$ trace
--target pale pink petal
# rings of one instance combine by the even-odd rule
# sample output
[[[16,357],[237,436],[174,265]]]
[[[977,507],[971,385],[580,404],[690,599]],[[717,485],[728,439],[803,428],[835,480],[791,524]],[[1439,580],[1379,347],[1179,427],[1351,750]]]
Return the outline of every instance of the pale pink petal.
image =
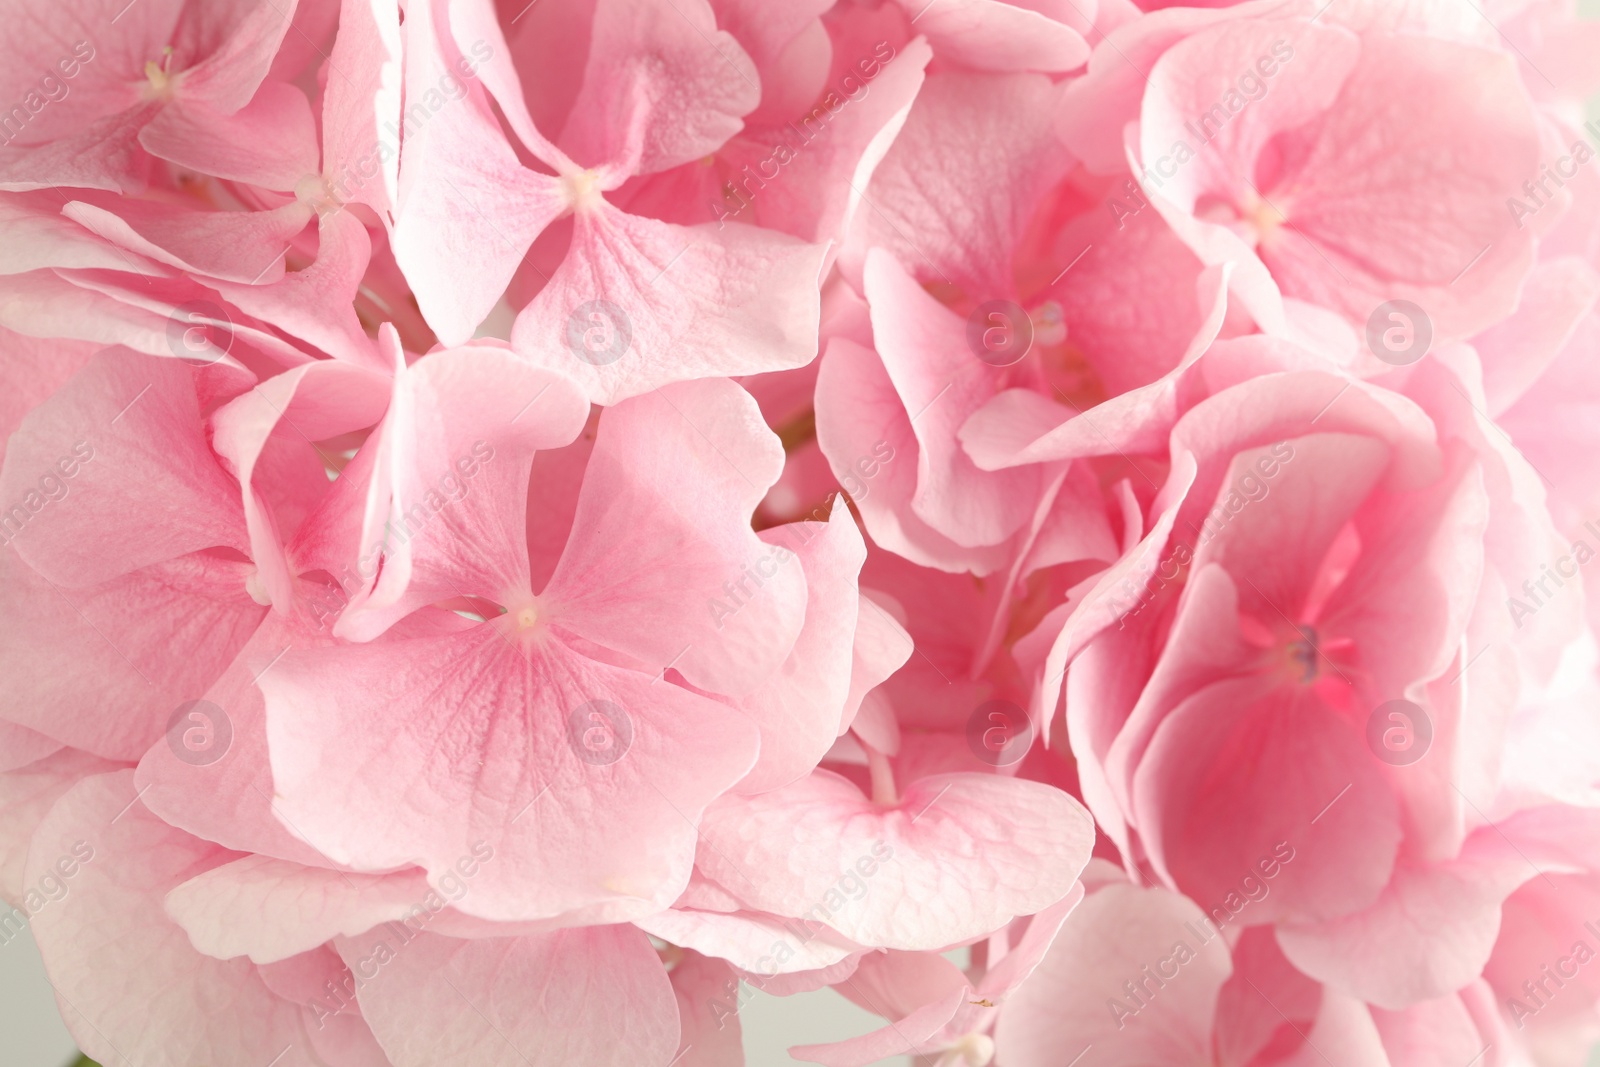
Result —
[[[975,69],[1001,71],[1032,70],[1058,72],[1071,70],[1083,65],[1090,55],[1089,45],[1076,29],[1033,9],[1045,5],[1034,3],[1007,3],[1000,0],[941,0],[933,5],[924,0],[900,0],[905,11],[914,18],[915,28],[929,36],[938,55]]]
[[[945,1025],[969,992],[963,987],[921,1007],[887,1026],[860,1037],[829,1044],[795,1046],[789,1050],[792,1057],[803,1061],[823,1064],[827,1067],[865,1067],[891,1057],[939,1050],[938,1044],[932,1040]]]
[[[296,602],[294,579],[283,543],[295,531],[272,509],[273,502],[255,478],[258,462],[273,443],[303,451],[306,461],[320,460],[312,443],[377,424],[389,402],[390,382],[381,374],[337,361],[317,361],[275,376],[212,414],[212,448],[225,460],[242,487],[242,506],[250,538],[251,556],[260,572],[260,583],[269,601],[284,615],[292,611]],[[321,462],[315,462],[310,478],[322,478]]]
[[[570,250],[548,283],[518,316],[511,335],[514,347],[529,358],[578,380],[595,403],[611,404],[675,381],[791,369],[816,357],[820,302],[818,292],[824,249],[778,233],[738,224],[684,227],[630,215],[599,199],[577,211]]]
[[[703,831],[708,845],[697,857],[698,867],[761,910],[824,922],[858,943],[905,949],[937,949],[989,932],[1015,916],[1034,913],[1066,896],[1087,859],[1093,836],[1092,824],[1078,804],[1064,793],[1038,783],[969,773],[918,780],[894,806],[876,805],[843,777],[819,770],[799,783],[758,796],[723,798],[708,811]],[[840,887],[841,871],[850,871],[852,885]]]
[[[1497,829],[1485,828],[1469,839],[1457,861],[1427,866],[1400,865],[1380,897],[1366,910],[1316,926],[1280,926],[1277,939],[1290,960],[1305,973],[1346,990],[1374,1005],[1395,1010],[1457,990],[1481,972],[1492,951],[1500,921],[1500,905],[1511,892],[1538,873]]]
[[[1204,355],[1223,325],[1230,266],[1206,268],[1197,281],[1203,317],[1177,363],[1154,380],[1114,395],[1086,411],[1068,411],[1031,390],[1013,389],[1000,393],[973,414],[957,431],[963,446],[975,464],[984,470],[1081,456],[1104,455],[1114,452],[1133,454],[1158,450],[1180,413],[1178,392],[1183,373]]]
[[[529,594],[529,561],[523,534],[529,471],[536,450],[557,447],[571,441],[582,428],[588,405],[568,379],[529,365],[504,349],[485,343],[436,352],[395,373],[393,392],[382,426],[363,446],[372,456],[357,469],[366,479],[359,540],[356,560],[345,559],[340,573],[357,578],[350,607],[336,622],[335,634],[367,641],[418,607],[458,596],[483,596],[503,605]],[[400,359],[397,339],[389,338],[390,357]]]
[[[1047,189],[1064,173],[1068,159],[1052,128],[1052,116],[1060,98],[1060,88],[1039,74],[1014,74],[998,77],[952,72],[927,78],[904,125],[863,191],[868,206],[854,214],[854,227],[842,255],[842,264],[852,278],[859,277],[871,247],[883,247],[921,282],[940,281],[960,286],[975,300],[1012,297],[1015,285],[1013,259],[1025,227]],[[952,0],[937,0],[926,18],[933,18],[943,6],[959,6]],[[1008,7],[992,0],[975,0],[970,6]],[[1039,16],[1010,9],[1029,19]]]
[[[174,887],[164,899],[167,917],[182,927],[198,952],[222,960],[246,956],[255,963],[274,963],[314,949],[335,938],[355,936],[391,920],[425,925],[445,899],[430,889],[421,870],[379,876],[343,872],[254,855],[216,866]]]
[[[757,578],[766,571],[799,566],[806,582],[805,622],[788,657],[768,681],[736,702],[762,731],[761,757],[739,788],[745,792],[758,792],[800,779],[818,764],[841,732],[850,691],[861,603],[856,580],[866,556],[866,547],[847,507],[835,508],[826,524],[800,523],[765,530],[761,539],[774,548],[791,553],[755,563]]]
[[[42,895],[38,886],[28,882],[26,868],[30,846],[37,826],[47,816],[57,800],[82,779],[119,769],[116,764],[77,750],[65,749],[46,741],[46,750],[39,758],[0,773],[0,875],[0,899],[16,907],[35,911]],[[4,732],[8,740],[25,731],[9,725]],[[21,759],[23,752],[9,748],[6,755]],[[15,929],[5,929],[6,934],[13,934]]]
[[[899,622],[875,602],[866,591],[860,595],[849,689],[840,733],[849,727],[868,694],[906,664],[914,650],[914,641]],[[890,749],[879,749],[893,755]]]
[[[671,972],[673,990],[678,1003],[683,1067],[744,1067],[745,1061],[742,1043],[742,1030],[737,1011],[739,1000],[739,980],[733,968],[723,961],[706,957],[687,950]]]
[[[461,856],[484,843],[495,851],[459,908],[487,919],[540,919],[581,912],[603,922],[639,917],[668,906],[688,881],[699,812],[747,772],[755,756],[756,731],[720,706],[672,685],[582,657],[554,624],[531,640],[496,620],[452,636],[390,640],[349,648],[290,652],[258,681],[267,701],[267,733],[283,822],[339,863],[373,871],[414,864],[425,868],[435,886]],[[586,707],[608,725],[615,752],[583,745],[591,723]]]
[[[236,308],[319,348],[333,357],[375,369],[387,369],[377,352],[377,346],[368,338],[352,305],[360,289],[373,249],[365,227],[349,211],[339,211],[319,218],[316,260],[300,270],[289,271],[273,284],[214,282],[210,286]]]
[[[679,1048],[678,1009],[667,973],[645,935],[627,926],[597,927],[524,937],[460,941],[428,933],[408,934],[406,941],[389,928],[335,943],[348,966],[359,975],[373,976],[358,992],[361,1010],[394,1067],[566,1067],[575,1063],[600,1067],[665,1067]]]
[[[867,257],[864,288],[872,309],[877,351],[906,408],[918,445],[916,491],[911,501],[913,514],[959,545],[973,548],[1000,543],[1021,528],[1034,509],[1041,487],[1037,469],[980,472],[961,447],[957,433],[968,416],[995,394],[996,383],[992,369],[969,348],[967,324],[924,292],[901,265],[884,252],[875,251]]]
[[[1010,994],[995,1031],[998,1055],[1011,1067],[1045,1067],[1073,1060],[1091,1067],[1138,1067],[1151,1063],[1201,1063],[1210,1055],[1213,1018],[1219,992],[1232,970],[1226,943],[1192,902],[1166,890],[1113,883],[1089,895],[1070,915],[1029,982]]]
[[[286,84],[269,82],[243,107],[232,112],[221,110],[209,100],[183,98],[161,109],[139,132],[139,144],[152,154],[177,165],[220,177],[284,191],[293,190],[300,179],[318,173],[319,152],[314,118],[307,98],[299,89]]]
[[[766,976],[815,970],[833,966],[861,949],[833,931],[755,912],[721,913],[706,911],[672,909],[634,922],[635,926],[664,941],[730,962],[743,971]]]
[[[185,702],[197,696],[211,707],[196,708],[205,719],[177,715],[181,708],[176,702],[162,709],[167,737],[147,747],[139,761],[136,783],[146,806],[168,824],[231,849],[283,859],[310,866],[328,866],[332,863],[281,820],[268,757],[263,697],[255,682],[276,667],[291,648],[315,647],[331,642],[326,633],[297,629],[279,615],[268,613],[225,669],[182,695]],[[186,732],[196,726],[203,731],[186,743]]]
[[[0,671],[11,682],[0,707],[3,718],[66,744],[112,759],[135,761],[162,738],[179,706],[203,693],[219,677],[259,624],[266,610],[245,592],[250,565],[197,553],[154,564],[89,587],[63,587],[37,574],[9,550],[0,559],[0,632]]]
[[[326,1062],[307,1038],[316,1014],[307,1005],[272,992],[253,964],[245,960],[220,961],[196,953],[184,932],[163,914],[162,901],[167,891],[196,873],[230,858],[227,852],[164,825],[137,803],[131,770],[88,778],[66,794],[39,828],[30,858],[29,877],[35,880],[64,856],[80,861],[71,880],[71,905],[41,910],[32,923],[63,1014],[81,1049],[106,1064],[144,1063],[161,1067],[198,1062],[233,1063],[280,1055],[280,1065],[312,1067]],[[207,1010],[215,1004],[227,1004],[227,1010]]]
[[[398,191],[399,137],[402,89],[400,10],[380,0],[340,0],[338,32],[328,61],[331,75],[324,89],[322,104],[322,172],[331,192],[343,203],[362,203],[372,207],[386,223],[391,222]]]
[[[103,352],[26,418],[10,442],[0,480],[0,499],[22,503],[27,514],[16,529],[7,529],[19,554],[48,580],[70,586],[88,586],[194,551],[215,547],[247,550],[239,491],[207,447],[194,386],[195,373],[178,360]],[[60,484],[59,496],[47,506],[41,476]],[[120,520],[129,515],[147,516],[146,521],[130,524]]]
[[[718,29],[712,5],[705,0],[677,0],[673,7],[642,0],[596,0],[583,82],[558,142],[582,166],[595,167],[620,161],[630,151],[624,142],[631,125],[645,123],[642,153],[633,170],[652,174],[711,154],[743,127],[742,118],[756,107],[761,92],[755,65],[731,33]]]
[[[524,168],[496,122],[484,89],[471,79],[461,81],[454,70],[454,42],[441,37],[432,6],[423,6],[402,27],[406,51],[405,86],[421,113],[401,151],[393,240],[395,256],[430,326],[447,346],[466,342],[498,301],[533,240],[569,206],[560,180]]]
[[[312,211],[296,202],[268,212],[236,211],[204,212],[120,201],[105,201],[109,207],[76,200],[63,206],[62,213],[113,244],[180,270],[238,282],[276,282],[283,276],[282,257],[291,240],[305,227]]]
[[[563,615],[563,625],[588,640],[634,657],[656,670],[672,665],[696,688],[728,695],[746,694],[780,668],[801,634],[806,612],[806,575],[801,567],[781,566],[791,549],[765,543],[749,529],[749,517],[782,467],[782,449],[751,397],[732,382],[711,380],[677,384],[618,405],[604,414],[565,552],[542,598]]]
[[[911,418],[917,412],[909,410],[877,353],[849,339],[837,338],[830,343],[817,377],[817,437],[838,478],[850,477],[859,458],[887,455],[891,458],[874,481],[872,492],[856,502],[873,543],[921,565],[951,572],[970,571],[982,575],[1007,563],[1004,547],[993,545],[975,549],[963,548],[916,515],[911,501],[918,488],[919,445]],[[962,455],[953,462],[971,462]]]

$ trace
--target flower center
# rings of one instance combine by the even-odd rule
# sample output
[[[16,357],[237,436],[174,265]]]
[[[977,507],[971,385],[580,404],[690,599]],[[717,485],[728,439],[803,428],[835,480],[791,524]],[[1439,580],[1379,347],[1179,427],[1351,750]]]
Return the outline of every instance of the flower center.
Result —
[[[1287,219],[1287,213],[1252,191],[1240,212],[1242,220],[1255,232],[1257,245],[1267,245],[1274,240]]]
[[[320,216],[336,210],[343,205],[325,178],[319,174],[306,174],[297,181],[294,191],[297,200],[311,208]]]
[[[988,1067],[994,1057],[995,1044],[992,1038],[987,1035],[978,1033],[968,1033],[952,1045],[937,1062],[939,1067]]]
[[[1318,679],[1320,672],[1320,654],[1318,650],[1318,636],[1314,627],[1303,625],[1299,627],[1301,635],[1299,639],[1289,642],[1286,648],[1286,657],[1292,670],[1297,673],[1302,684],[1310,684]]]
[[[1065,343],[1068,337],[1068,328],[1062,306],[1058,301],[1048,300],[1031,309],[1028,313],[1033,325],[1035,342],[1043,346],[1052,347]]]
[[[570,207],[576,213],[592,209],[601,201],[600,176],[597,170],[584,170],[563,177]]]
[[[144,95],[151,100],[170,100],[175,92],[179,76],[170,69],[174,50],[170,45],[164,48],[159,61],[147,61],[144,68],[146,80]]]

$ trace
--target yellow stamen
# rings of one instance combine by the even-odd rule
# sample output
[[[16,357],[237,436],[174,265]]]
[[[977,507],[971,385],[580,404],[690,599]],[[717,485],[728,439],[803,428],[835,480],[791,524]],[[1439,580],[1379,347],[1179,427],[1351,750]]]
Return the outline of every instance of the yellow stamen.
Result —
[[[147,84],[145,91],[147,97],[153,99],[166,99],[171,97],[176,88],[177,75],[170,71],[173,50],[170,45],[163,49],[160,61],[147,61],[144,68]]]
[[[599,188],[600,174],[594,170],[585,170],[563,177],[569,202],[574,212],[579,212],[590,209],[601,201],[601,192]]]
[[[1242,218],[1256,230],[1258,244],[1266,244],[1275,236],[1287,220],[1287,214],[1277,206],[1254,194],[1250,195],[1250,201],[1242,211]]]

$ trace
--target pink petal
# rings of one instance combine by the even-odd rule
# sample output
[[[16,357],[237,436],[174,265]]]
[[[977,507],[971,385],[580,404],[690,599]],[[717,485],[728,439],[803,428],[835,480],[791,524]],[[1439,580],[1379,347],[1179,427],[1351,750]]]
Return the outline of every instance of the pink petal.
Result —
[[[269,285],[283,276],[281,261],[289,242],[304,228],[312,213],[298,202],[268,212],[234,211],[203,212],[127,202],[110,202],[115,210],[76,200],[63,206],[62,213],[110,242],[183,271],[250,283],[266,279]]]
[[[194,874],[229,858],[226,852],[161,824],[137,803],[130,770],[85,779],[61,799],[39,829],[28,869],[32,881],[63,858],[79,861],[71,881],[72,906],[41,910],[32,923],[63,1014],[80,1047],[100,1062],[146,1062],[154,1064],[251,1062],[262,1055],[281,1055],[280,1064],[307,1067],[326,1062],[306,1036],[314,1027],[314,1012],[302,1002],[273,993],[255,967],[246,960],[218,961],[194,952],[185,934],[161,910],[165,893]],[[208,1010],[206,1004],[229,1004],[228,1011]]]
[[[689,951],[670,972],[673,989],[678,1003],[682,1050],[680,1063],[685,1067],[745,1067],[741,1027],[736,1008],[739,1002],[739,986],[736,972],[727,963]]]
[[[865,272],[866,295],[873,308],[873,324],[879,355],[904,404],[918,443],[917,488],[911,504],[915,515],[961,546],[976,547],[999,543],[1017,531],[1034,509],[1041,484],[1037,470],[979,471],[959,445],[958,432],[969,415],[995,394],[994,372],[968,348],[966,323],[925,294],[906,271],[887,254],[876,252],[868,256]]]
[[[301,178],[318,173],[319,154],[314,116],[304,93],[289,84],[266,82],[247,105],[231,112],[220,109],[207,99],[183,97],[158,111],[139,133],[139,144],[152,154],[182,167],[275,190],[292,190]]]
[[[1066,794],[1038,783],[973,774],[950,775],[916,781],[894,807],[877,806],[844,778],[820,769],[804,780],[757,797],[726,797],[708,811],[703,833],[709,846],[697,858],[698,867],[761,910],[824,922],[857,943],[904,949],[937,949],[990,932],[1016,916],[1034,913],[1066,896],[1087,859],[1094,831],[1082,808]],[[864,888],[841,885],[841,873]]]
[[[420,870],[381,876],[341,872],[253,854],[209,869],[175,887],[165,897],[165,913],[185,931],[197,951],[223,961],[247,955],[254,963],[274,963],[315,949],[334,938],[357,936],[389,920],[424,925],[444,900],[430,889]]]
[[[356,561],[345,559],[341,572],[363,584],[377,575],[372,589],[358,588],[334,633],[367,641],[418,607],[459,596],[485,596],[503,604],[531,593],[524,531],[529,470],[535,451],[571,442],[583,426],[587,406],[571,381],[521,361],[502,348],[485,344],[436,352],[395,373],[394,392],[382,425],[362,448],[372,456],[351,472],[366,478],[359,539]]]
[[[1272,681],[1248,678],[1216,683],[1182,703],[1161,723],[1135,775],[1135,819],[1155,863],[1204,908],[1245,923],[1349,914],[1370,904],[1388,883],[1400,837],[1395,798],[1357,730],[1313,693],[1288,691]],[[1259,901],[1247,901],[1238,885],[1241,877],[1279,867],[1269,894]]]
[[[1373,1005],[1395,1010],[1457,990],[1481,972],[1492,951],[1499,925],[1501,903],[1521,884],[1537,874],[1523,855],[1494,828],[1485,828],[1468,840],[1459,859],[1448,864],[1398,866],[1382,895],[1365,910],[1315,926],[1283,926],[1278,929],[1278,942],[1291,962],[1307,974],[1346,990]]]
[[[341,211],[322,216],[318,223],[318,244],[315,262],[299,270],[288,272],[272,284],[213,282],[211,287],[238,309],[320,349],[334,357],[375,369],[385,369],[372,340],[368,338],[352,306],[371,258],[371,241],[364,226],[349,212]]]
[[[730,381],[704,381],[675,385],[623,403],[604,414],[565,552],[542,597],[564,615],[563,625],[588,640],[636,658],[653,670],[672,665],[696,688],[729,695],[745,695],[779,669],[800,636],[806,613],[806,576],[802,568],[779,566],[790,551],[766,544],[749,529],[749,517],[782,467],[782,448],[751,397]]]
[[[206,446],[191,370],[176,359],[102,353],[25,419],[10,443],[0,484],[0,499],[22,502],[29,513],[18,531],[10,528],[18,552],[47,579],[68,586],[86,587],[183,554],[213,547],[247,549],[237,488]],[[127,515],[148,515],[153,500],[167,519],[128,524],[120,520]],[[43,476],[60,483],[62,496],[51,503],[36,483]]]
[[[0,774],[0,864],[0,898],[17,907],[35,910],[38,906],[39,887],[28,881],[26,868],[30,846],[37,827],[61,797],[82,779],[119,769],[116,764],[74,749],[64,749],[39,735],[7,725],[3,733],[8,741],[24,733],[45,742],[42,746],[36,741],[30,746],[36,751],[41,747],[46,749],[39,757]],[[17,760],[25,754],[17,749],[7,749],[7,755]],[[3,931],[9,935],[16,933],[13,927]]]
[[[868,694],[906,664],[914,650],[914,641],[901,625],[866,593],[861,593],[858,612],[849,689],[840,733],[849,727]],[[893,755],[891,749],[879,749]]]
[[[559,180],[524,168],[496,122],[484,89],[471,80],[461,82],[453,65],[453,43],[441,42],[431,8],[424,7],[404,23],[403,33],[406,52],[405,86],[422,114],[405,139],[401,155],[393,240],[395,256],[427,321],[447,346],[466,342],[496,304],[533,240],[569,207]],[[440,89],[464,85],[465,93],[452,101]],[[446,119],[434,114],[449,107]]]
[[[919,449],[912,416],[879,355],[849,339],[833,339],[818,374],[816,411],[818,440],[838,478],[852,477],[857,460],[888,457],[869,494],[856,501],[873,543],[920,565],[953,572],[968,571],[982,575],[997,569],[1007,561],[1004,547],[992,545],[974,549],[964,548],[920,518],[911,506],[918,487]],[[951,451],[953,463],[971,462]]]
[[[400,12],[396,7],[367,0],[340,0],[338,32],[328,61],[330,69],[343,75],[328,78],[322,101],[323,174],[336,197],[343,203],[366,203],[387,223],[391,224],[398,191],[398,139],[395,131],[401,126],[401,45]]]
[[[887,1026],[860,1037],[830,1044],[795,1046],[789,1050],[792,1058],[823,1064],[827,1067],[865,1067],[893,1056],[930,1051],[931,1039],[940,1031],[968,993],[964,987],[926,1005]]]
[[[1091,1067],[1132,1067],[1149,1063],[1203,1062],[1210,1055],[1213,1018],[1219,991],[1232,970],[1227,946],[1192,902],[1166,890],[1113,883],[1089,895],[1070,916],[1029,982],[1010,994],[995,1031],[998,1054],[1009,1067],[1045,1067],[1074,1059]]]
[[[283,821],[337,862],[372,871],[417,863],[436,885],[461,856],[486,843],[495,852],[459,906],[469,914],[504,920],[545,918],[580,912],[606,922],[646,915],[670,904],[688,880],[699,811],[746,773],[755,756],[756,732],[719,706],[669,684],[584,658],[554,629],[531,643],[494,621],[452,636],[389,640],[361,646],[289,653],[258,681],[267,701],[267,732]],[[611,763],[581,756],[585,707],[609,708],[620,755]]]
[[[787,659],[766,683],[737,700],[737,704],[762,731],[761,757],[740,786],[741,791],[758,792],[800,779],[819,763],[840,733],[850,691],[860,608],[857,577],[867,549],[848,509],[836,507],[826,524],[797,523],[762,532],[766,544],[794,553],[771,560],[771,568],[800,567],[806,583],[805,622]]]
[[[639,928],[664,941],[727,961],[740,969],[761,976],[795,973],[831,967],[862,949],[827,929],[816,930],[773,916],[743,911],[731,914],[693,910],[670,909],[634,922]]]
[[[316,647],[329,642],[328,635],[293,627],[279,615],[269,613],[223,670],[183,695],[188,700],[194,692],[213,707],[199,709],[203,715],[222,718],[199,751],[185,744],[182,732],[172,731],[168,739],[148,746],[140,759],[136,781],[146,807],[172,826],[237,851],[256,853],[310,866],[329,866],[332,862],[300,838],[280,817],[268,756],[263,696],[255,681],[281,664],[281,657],[292,648]],[[163,728],[178,709],[175,705],[163,708]],[[210,747],[226,739],[224,749]]]
[[[625,142],[630,126],[645,122],[643,149],[634,169],[638,174],[661,171],[711,154],[743,127],[742,117],[754,109],[761,94],[755,65],[732,35],[718,28],[711,4],[704,0],[679,0],[674,8],[642,0],[596,0],[584,80],[559,141],[563,149],[584,166],[594,167],[620,161],[628,152]],[[643,116],[637,112],[640,100],[647,102]]]
[[[915,28],[928,35],[938,54],[976,69],[1000,71],[1035,70],[1052,72],[1069,71],[1083,65],[1090,55],[1090,46],[1076,30],[1031,8],[1041,5],[1004,3],[999,0],[943,0],[937,5],[928,5],[925,0],[902,0],[902,7],[915,19]]]
[[[565,1067],[574,1063],[601,1067],[664,1067],[679,1047],[678,1011],[669,977],[643,932],[615,925],[524,937],[460,941],[427,933],[402,935],[386,927],[364,937],[339,940],[337,945],[348,966],[359,976],[373,976],[359,989],[360,1008],[394,1067]]]
[[[817,289],[825,249],[780,234],[741,225],[682,227],[626,214],[602,200],[577,212],[570,251],[548,283],[519,315],[512,332],[513,347],[535,361],[578,380],[595,403],[608,404],[681,380],[776,371],[805,365],[816,355],[820,302]]]
[[[900,132],[872,174],[870,188],[863,190],[869,207],[855,214],[855,226],[841,258],[852,278],[860,275],[871,247],[881,247],[921,281],[941,281],[960,286],[974,301],[1012,297],[1015,285],[1013,261],[1024,230],[1045,193],[1066,170],[1067,157],[1054,134],[1051,117],[1059,103],[1059,88],[1038,73],[985,76],[952,72],[927,78]],[[933,19],[943,7],[1001,9],[1010,7],[992,0],[938,0],[924,17]],[[1011,7],[1021,18],[1045,20]]]
[[[372,426],[381,419],[389,401],[390,383],[382,374],[335,361],[317,361],[274,377],[224,406],[212,415],[212,447],[226,460],[243,488],[241,501],[250,538],[252,556],[269,600],[282,614],[290,613],[295,601],[294,577],[282,543],[293,530],[283,526],[284,516],[275,515],[268,497],[255,479],[257,465],[274,437],[315,457],[313,442]],[[311,477],[321,477],[322,471],[318,462]]]
[[[86,588],[53,585],[8,551],[0,561],[0,631],[0,670],[12,684],[0,711],[7,720],[67,744],[112,759],[134,761],[162,738],[179,706],[204,692],[225,669],[258,626],[265,610],[244,591],[249,566],[198,553],[159,563]]]

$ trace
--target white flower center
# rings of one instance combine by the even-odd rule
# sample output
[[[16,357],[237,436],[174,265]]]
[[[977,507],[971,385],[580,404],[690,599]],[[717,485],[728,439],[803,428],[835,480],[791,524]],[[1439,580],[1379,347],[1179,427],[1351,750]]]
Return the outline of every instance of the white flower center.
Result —
[[[599,188],[600,176],[596,170],[585,170],[563,177],[569,204],[573,212],[578,213],[592,209],[602,201],[601,192]]]

